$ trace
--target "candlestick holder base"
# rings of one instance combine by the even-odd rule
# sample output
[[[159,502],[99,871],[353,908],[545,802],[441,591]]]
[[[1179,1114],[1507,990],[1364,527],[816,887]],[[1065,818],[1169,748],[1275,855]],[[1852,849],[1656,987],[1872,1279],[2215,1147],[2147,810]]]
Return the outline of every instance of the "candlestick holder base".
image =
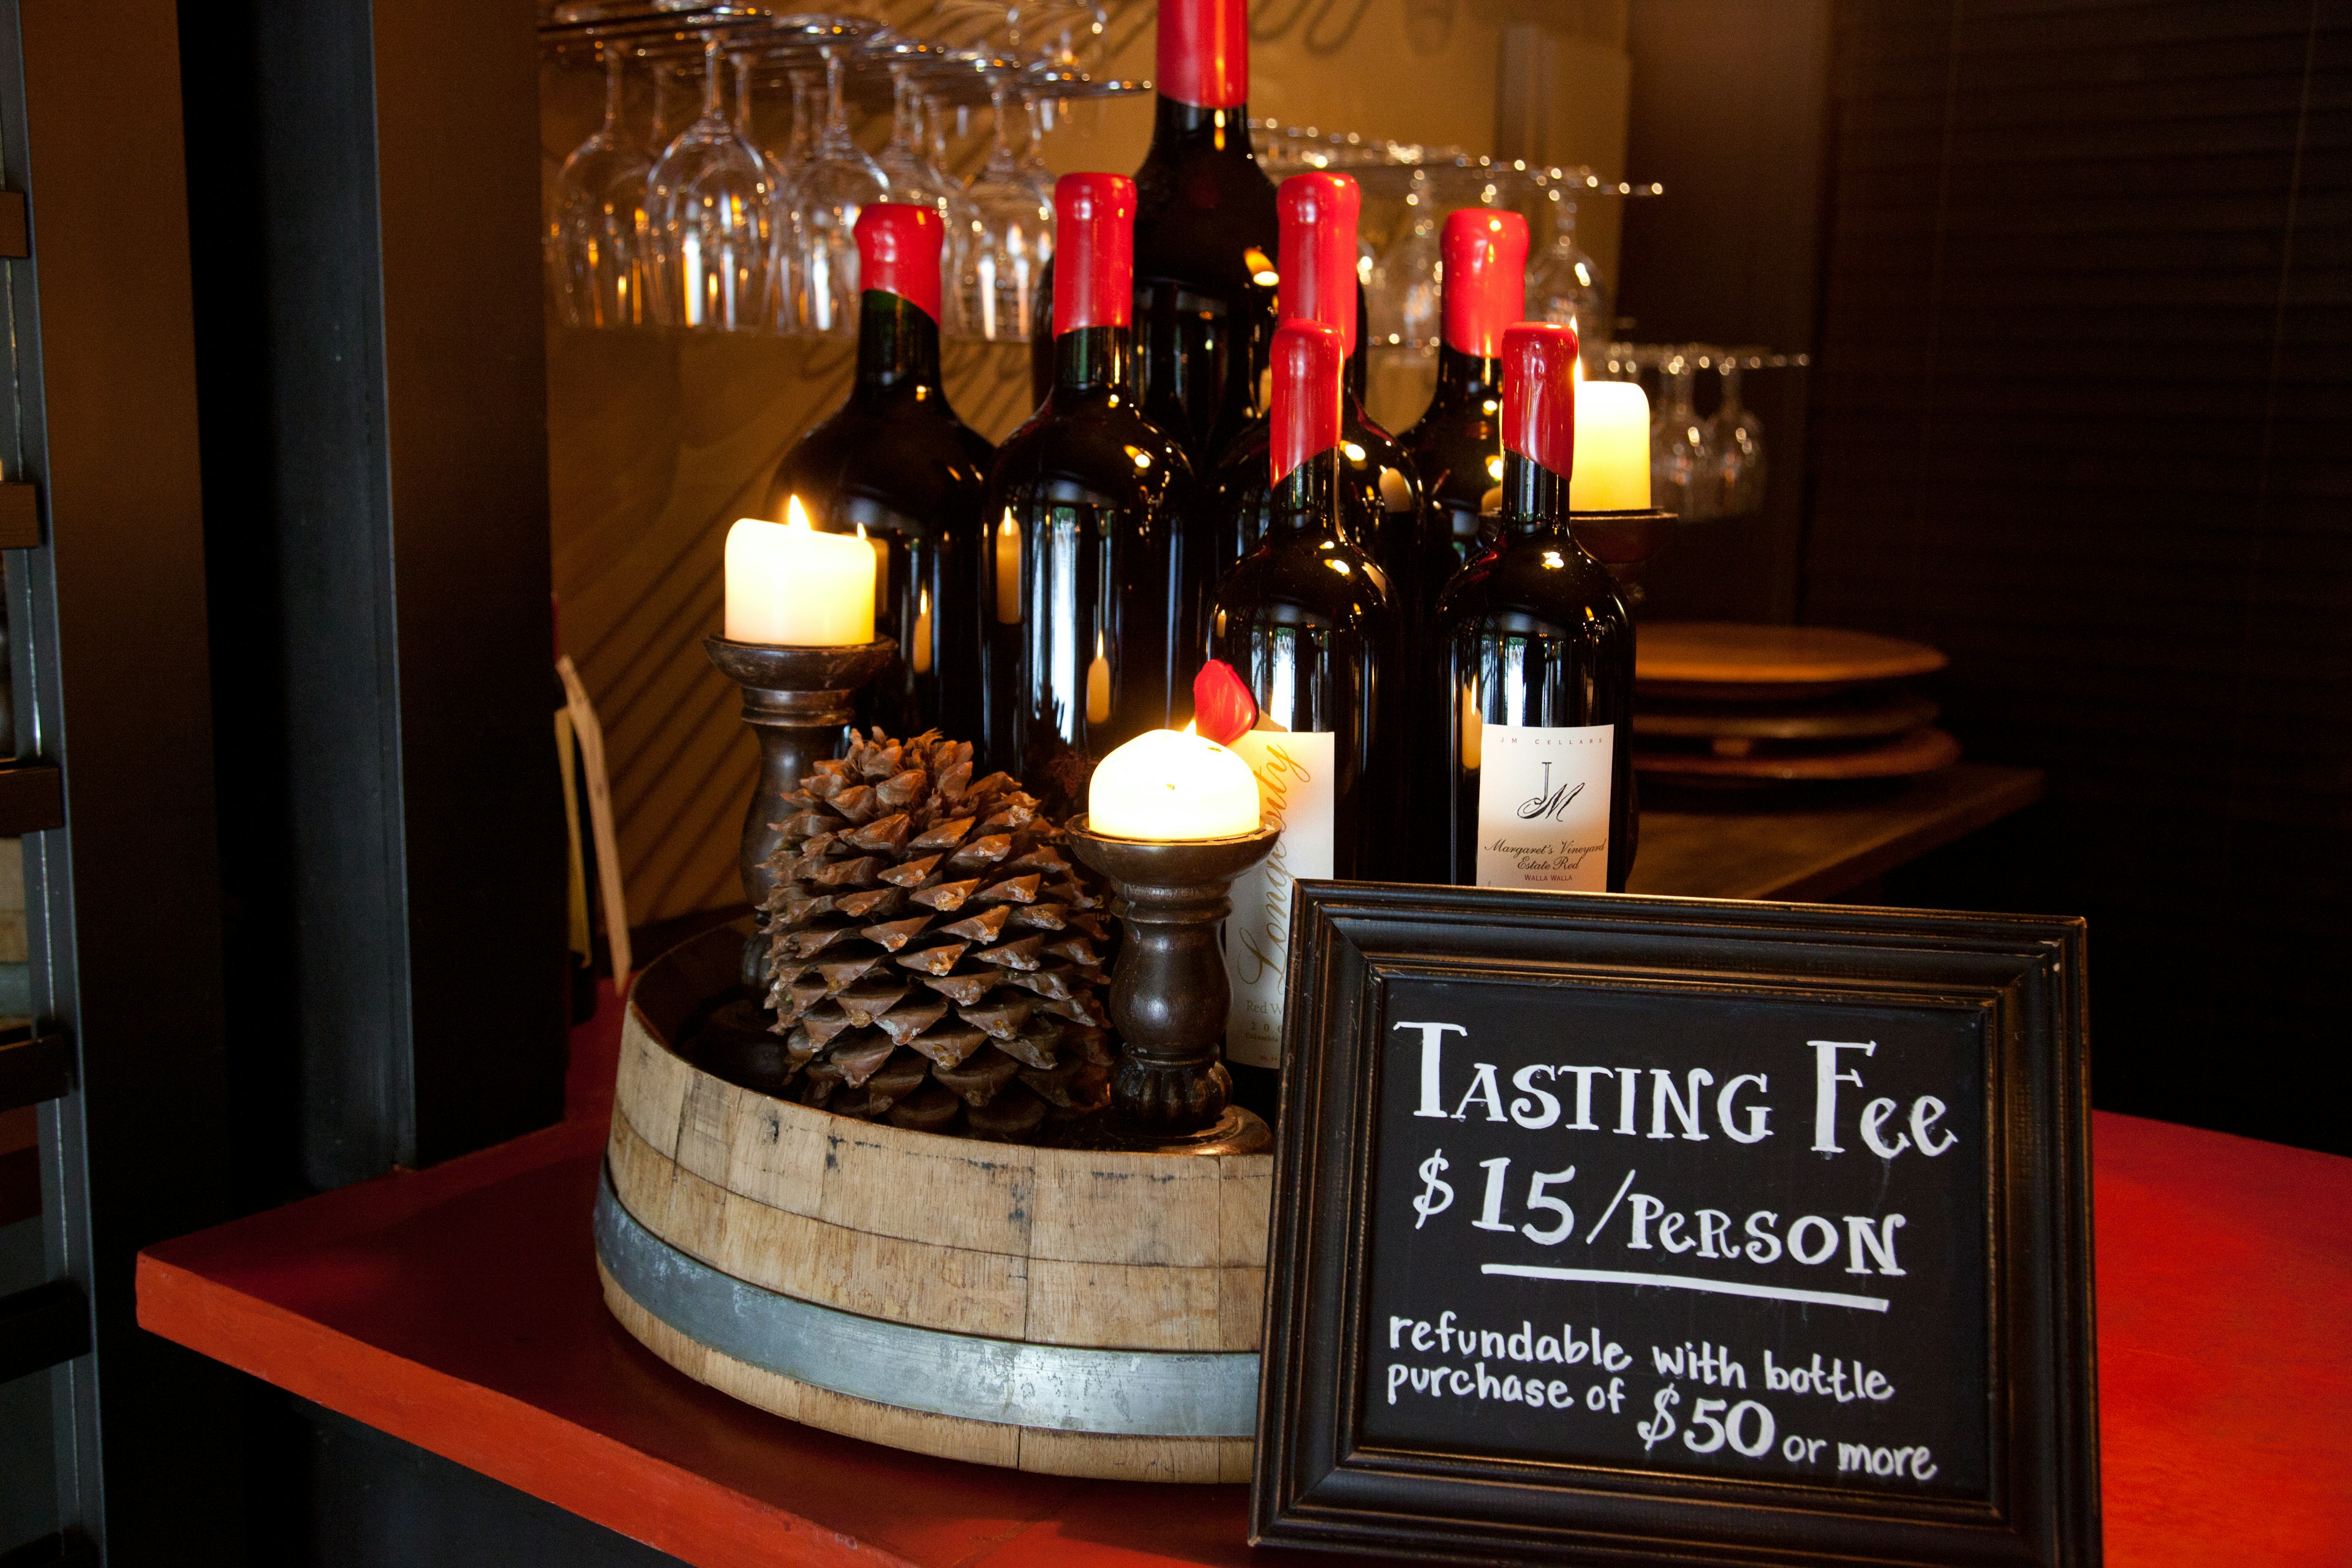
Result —
[[[1603,564],[1623,592],[1630,610],[1639,607],[1645,596],[1643,580],[1647,563],[1668,545],[1680,520],[1677,513],[1659,509],[1570,511],[1569,521],[1571,532],[1578,544]]]
[[[704,644],[714,665],[742,689],[742,720],[754,730],[761,752],[761,769],[746,814],[739,857],[739,870],[758,926],[744,946],[743,981],[756,991],[764,991],[767,970],[766,906],[775,878],[767,862],[783,837],[778,826],[789,813],[783,802],[820,762],[834,757],[845,728],[854,721],[853,697],[857,689],[887,668],[898,651],[894,638],[862,645],[803,647],[743,643],[712,636]]]
[[[1279,834],[1274,827],[1221,839],[1156,842],[1111,837],[1093,833],[1083,815],[1067,825],[1075,853],[1113,886],[1112,913],[1123,923],[1125,940],[1112,973],[1109,1010],[1126,1047],[1113,1081],[1113,1110],[1123,1136],[1161,1146],[1192,1135],[1215,1132],[1226,1116],[1233,1086],[1220,1052],[1231,999],[1217,925],[1230,911],[1229,889],[1234,879],[1265,858]]]

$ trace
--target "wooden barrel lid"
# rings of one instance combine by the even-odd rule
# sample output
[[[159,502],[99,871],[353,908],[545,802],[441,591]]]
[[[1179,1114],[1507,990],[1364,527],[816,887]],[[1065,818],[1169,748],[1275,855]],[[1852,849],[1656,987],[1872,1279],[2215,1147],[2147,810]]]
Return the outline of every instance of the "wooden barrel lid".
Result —
[[[1660,695],[1739,700],[1796,698],[1932,673],[1946,667],[1947,656],[1923,644],[1843,628],[1710,622],[1643,624],[1637,637],[1636,680],[1642,691]]]

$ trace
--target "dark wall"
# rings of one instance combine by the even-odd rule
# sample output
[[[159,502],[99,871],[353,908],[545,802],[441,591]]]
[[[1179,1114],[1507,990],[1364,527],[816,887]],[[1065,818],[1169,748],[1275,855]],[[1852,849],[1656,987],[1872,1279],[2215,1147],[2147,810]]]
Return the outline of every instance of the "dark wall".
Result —
[[[1627,177],[1664,184],[1666,195],[1625,202],[1618,306],[1633,342],[1756,345],[1791,354],[1810,351],[1815,338],[1832,20],[1831,0],[1636,0],[1629,16],[1628,45],[1633,62]],[[1675,546],[1651,566],[1648,613],[1662,618],[1787,621],[1798,605],[1810,374],[1793,369],[1746,373],[1742,397],[1765,426],[1768,460],[1767,500],[1760,515],[1689,524]],[[1702,374],[1696,394],[1702,414],[1715,406],[1715,378]]]
[[[1670,247],[1628,218],[1626,309],[1675,331],[1719,332],[1805,303],[1794,288],[1718,326],[1734,293],[1716,276],[1748,249],[1820,247],[1816,367],[1810,376],[1809,508],[1770,567],[1795,584],[1794,618],[1916,637],[1949,651],[1948,721],[1975,756],[2048,768],[2047,805],[1891,882],[1902,901],[2082,913],[2091,918],[2097,1099],[2105,1106],[2341,1151],[2352,1143],[2340,1115],[2347,1033],[2331,993],[2352,973],[2352,3],[2342,1],[1848,0],[1832,13],[1822,205],[1759,243],[1735,177],[1757,154],[1722,133],[1744,126],[1751,141],[1799,115],[1814,79],[1763,37],[1779,8],[1634,0],[1635,97],[1682,94],[1745,53],[1783,74],[1716,100],[1749,102],[1747,121],[1659,132],[1654,103],[1636,110],[1633,166],[1706,203]],[[1675,608],[1760,602],[1728,558],[1694,561]],[[1712,243],[1722,255],[1704,267],[1675,254]]]
[[[2000,5],[1931,0],[1844,6],[1838,24],[1833,181],[1815,430],[1816,499],[1804,568],[1804,617],[1920,636],[1952,653],[1951,718],[1977,754],[2048,766],[2050,805],[2015,833],[2000,865],[1953,868],[1954,891],[2091,916],[2100,1100],[2110,1106],[2342,1150],[2346,1026],[2333,994],[2352,973],[2352,5],[2333,2]]]

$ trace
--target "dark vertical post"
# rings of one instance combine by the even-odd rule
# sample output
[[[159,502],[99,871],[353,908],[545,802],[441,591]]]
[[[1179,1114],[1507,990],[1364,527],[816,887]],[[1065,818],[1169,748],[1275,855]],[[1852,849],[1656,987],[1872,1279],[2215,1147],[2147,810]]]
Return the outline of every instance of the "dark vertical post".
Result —
[[[93,1350],[53,1372],[61,1521],[121,1563],[221,1560],[236,1552],[232,1376],[142,1333],[134,1321],[133,1258],[140,1247],[228,1217],[225,1044],[196,390],[176,31],[169,0],[91,7],[0,1],[0,174],[28,199],[34,259],[6,264],[5,298],[16,428],[0,447],[7,479],[35,482],[45,510],[47,544],[7,557],[19,751],[63,768],[67,826],[24,838],[35,1012],[76,1045],[75,1090],[42,1108],[43,1194],[51,1274],[78,1285],[90,1307]]]
[[[225,737],[234,731],[251,790],[228,800],[232,994],[257,1021],[256,1096],[296,1081],[301,1145],[254,1181],[325,1186],[463,1153],[560,1116],[565,1027],[562,823],[553,759],[536,44],[531,6],[445,0],[247,0],[225,7],[187,0],[184,34],[208,68],[190,71],[192,164],[205,184],[196,220],[207,492]]]

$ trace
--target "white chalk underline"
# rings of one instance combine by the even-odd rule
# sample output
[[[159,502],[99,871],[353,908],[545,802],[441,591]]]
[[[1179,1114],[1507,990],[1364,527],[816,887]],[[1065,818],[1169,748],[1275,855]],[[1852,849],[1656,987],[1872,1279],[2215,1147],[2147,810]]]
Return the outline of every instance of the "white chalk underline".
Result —
[[[1650,1286],[1728,1295],[1822,1304],[1885,1312],[1890,1310],[1890,1299],[1798,1289],[1635,1272],[1489,1263],[1483,1266],[1482,1273],[1535,1279]]]

